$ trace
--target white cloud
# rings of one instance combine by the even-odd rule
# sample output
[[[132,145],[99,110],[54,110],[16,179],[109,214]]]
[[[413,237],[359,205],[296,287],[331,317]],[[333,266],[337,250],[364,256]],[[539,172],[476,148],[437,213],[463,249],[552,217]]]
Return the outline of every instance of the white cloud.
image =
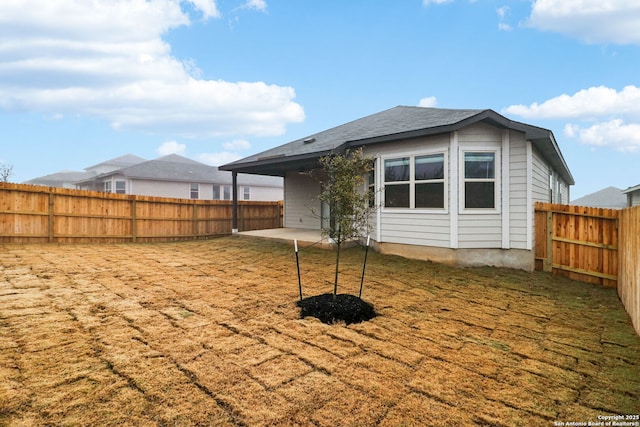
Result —
[[[502,31],[510,31],[514,28],[511,25],[505,22],[504,21],[507,16],[510,12],[510,7],[508,6],[503,6],[496,9],[496,12],[499,18],[498,28]]]
[[[525,25],[541,30],[562,33],[589,43],[640,44],[640,3],[636,0],[617,0],[613,1],[595,0],[536,0],[533,4],[531,13]]]
[[[421,99],[419,102],[418,106],[421,107],[434,107],[437,105],[437,101],[436,97],[432,96],[430,97],[426,97]]]
[[[197,157],[200,162],[208,164],[214,166],[218,166],[238,160],[243,157],[238,154],[233,152],[223,151],[224,152],[210,153],[203,153],[198,155]]]
[[[513,105],[502,110],[506,114],[516,115],[531,119],[547,119],[558,120],[571,119],[573,123],[564,124],[564,135],[569,138],[575,138],[581,143],[593,146],[610,147],[620,151],[640,152],[640,117],[640,88],[633,86],[626,86],[621,91],[603,86],[599,86],[581,90],[572,95],[563,94],[540,103],[533,103],[529,106],[523,105]]]
[[[251,148],[251,145],[247,140],[243,139],[236,139],[231,141],[225,142],[222,147],[226,150],[247,150]]]
[[[294,88],[258,82],[230,82],[219,80],[203,80],[197,66],[191,61],[182,62],[171,56],[171,47],[161,38],[168,30],[190,24],[190,16],[182,9],[180,0],[57,0],[53,2],[46,0],[2,0],[0,19],[0,110],[39,112],[48,115],[84,115],[108,120],[115,129],[129,129],[191,137],[206,137],[226,135],[277,135],[283,133],[287,124],[304,120],[303,108],[295,102]],[[214,0],[187,0],[204,19],[220,16]]]
[[[216,18],[220,17],[220,13],[214,0],[188,0],[194,7],[202,12],[205,18],[211,17]]]
[[[267,8],[267,4],[265,0],[247,0],[244,7],[250,9],[256,10],[262,12],[266,12]]]
[[[624,114],[640,118],[640,88],[631,85],[625,87],[620,91],[605,86],[593,87],[581,90],[572,95],[563,94],[539,104],[535,102],[528,106],[524,105],[513,105],[506,108],[504,112],[527,118],[548,118],[552,119],[573,118],[581,118],[585,119]]]
[[[160,145],[157,150],[156,150],[158,154],[162,155],[177,154],[183,155],[186,151],[186,144],[182,144],[175,141],[168,141]]]
[[[615,119],[609,121],[598,123],[588,127],[582,127],[578,125],[571,124],[567,124],[564,131],[565,135],[570,138],[577,138],[580,143],[598,147],[611,147],[618,151],[629,152],[640,152],[640,124],[633,123],[627,124],[622,119]]]

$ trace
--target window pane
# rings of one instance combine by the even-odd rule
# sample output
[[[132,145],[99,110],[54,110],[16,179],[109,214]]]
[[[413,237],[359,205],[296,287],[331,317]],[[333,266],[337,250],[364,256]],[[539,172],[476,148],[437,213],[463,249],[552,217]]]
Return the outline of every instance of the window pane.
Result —
[[[246,186],[244,187],[243,188],[243,199],[246,200],[250,200],[250,187]]]
[[[444,183],[418,183],[415,187],[415,208],[444,208]]]
[[[115,189],[117,194],[126,194],[126,181],[116,181],[115,184]]]
[[[465,182],[465,208],[495,208],[495,187],[493,182]]]
[[[221,200],[221,196],[220,187],[219,185],[214,185],[213,188],[213,199],[216,200]]]
[[[472,179],[491,179],[495,178],[495,153],[465,153],[465,178]]]
[[[415,157],[415,180],[444,179],[444,154],[438,154],[434,155]]]
[[[224,199],[225,200],[231,200],[231,186],[223,186],[223,190],[224,194],[223,193]]]
[[[198,199],[199,197],[199,188],[198,184],[190,184],[190,198],[193,199]]]
[[[401,158],[399,159],[393,159],[385,160],[385,182],[402,181],[409,181],[409,158]]]
[[[402,184],[398,185],[389,185],[385,186],[385,207],[409,207],[409,184]]]

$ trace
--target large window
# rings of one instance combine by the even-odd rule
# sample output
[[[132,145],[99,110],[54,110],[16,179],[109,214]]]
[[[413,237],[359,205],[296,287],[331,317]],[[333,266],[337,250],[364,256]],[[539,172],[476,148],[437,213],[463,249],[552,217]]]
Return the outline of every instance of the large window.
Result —
[[[213,199],[216,200],[231,200],[231,186],[225,185],[214,185],[213,188]],[[244,187],[247,189],[250,187]],[[244,199],[247,200],[249,199]]]
[[[445,157],[444,153],[388,159],[384,160],[385,202],[385,207],[394,208],[432,208],[441,209],[445,207]]]
[[[496,194],[496,152],[464,152],[464,200],[466,209],[494,209],[496,206],[495,202]]]

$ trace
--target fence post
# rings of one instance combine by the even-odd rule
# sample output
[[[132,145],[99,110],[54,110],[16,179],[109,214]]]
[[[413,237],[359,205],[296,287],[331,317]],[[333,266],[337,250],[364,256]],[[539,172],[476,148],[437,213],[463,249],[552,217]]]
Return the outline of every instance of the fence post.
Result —
[[[48,195],[48,232],[48,242],[54,242],[54,194],[50,191]]]
[[[137,208],[137,202],[135,198],[132,199],[131,207],[132,229],[131,227],[132,235],[132,242],[136,243],[137,239],[137,212],[136,214]]]
[[[193,206],[192,223],[192,230],[193,238],[196,239],[198,238],[197,234],[198,228],[197,224],[198,226],[197,209],[198,205],[194,202],[192,206]]]
[[[547,233],[546,246],[546,257],[543,263],[543,271],[548,272],[552,272],[553,258],[553,213],[551,209],[546,212]]]

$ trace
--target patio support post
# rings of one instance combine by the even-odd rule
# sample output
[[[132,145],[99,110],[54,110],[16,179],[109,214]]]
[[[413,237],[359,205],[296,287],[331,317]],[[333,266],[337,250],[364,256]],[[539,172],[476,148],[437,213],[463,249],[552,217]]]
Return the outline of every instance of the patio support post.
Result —
[[[237,172],[232,171],[232,234],[238,234],[238,202],[237,179]]]

